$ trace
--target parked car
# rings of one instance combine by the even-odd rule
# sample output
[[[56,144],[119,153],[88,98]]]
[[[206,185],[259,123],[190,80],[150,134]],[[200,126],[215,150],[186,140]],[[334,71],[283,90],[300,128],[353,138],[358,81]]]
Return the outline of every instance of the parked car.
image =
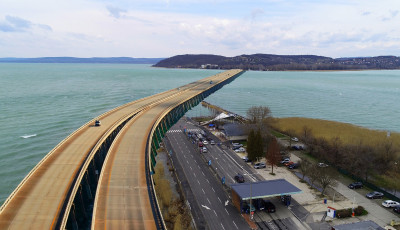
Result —
[[[205,145],[208,144],[207,140],[203,140],[203,144]]]
[[[239,183],[244,183],[245,181],[243,175],[242,175],[238,173],[238,174],[234,176],[235,181]]]
[[[276,210],[275,206],[271,201],[267,200],[266,202],[265,200],[265,211],[269,213],[274,213]]]
[[[372,199],[379,199],[383,198],[384,194],[380,192],[374,191],[373,192],[367,193],[366,196],[367,198]]]
[[[347,186],[351,189],[358,189],[363,187],[363,186],[362,182],[354,182],[350,184]]]
[[[232,149],[234,150],[236,150],[243,147],[240,146],[233,146]]]
[[[290,162],[290,158],[286,158],[284,159],[279,163],[284,164]]]
[[[295,163],[288,166],[289,169],[294,169],[298,168],[299,164],[297,163]]]
[[[297,137],[292,137],[291,140],[297,142],[299,141]]]
[[[207,148],[205,147],[203,147],[202,150],[203,153],[207,153]]]
[[[396,206],[393,210],[395,211],[393,212],[400,213],[400,205],[398,206]]]
[[[283,164],[288,167],[290,165],[294,164],[294,162],[290,161]]]
[[[246,203],[246,205],[245,203],[242,207],[242,212],[249,214],[250,212],[254,212],[255,210],[255,209],[254,205],[250,205]]]
[[[294,145],[293,144],[292,149],[297,150],[303,150],[304,149],[303,146],[299,145]]]
[[[318,163],[318,167],[325,168],[323,167],[327,167],[330,166],[324,163]]]
[[[211,140],[210,143],[211,145],[215,145],[215,141],[213,140]]]
[[[246,156],[242,157],[242,159],[246,162],[251,162],[249,158]]]
[[[382,202],[382,206],[383,206],[388,208],[393,207],[393,208],[400,205],[400,203],[392,200],[386,200]]]
[[[234,150],[236,152],[245,152],[246,150],[242,147],[239,148]]]
[[[255,169],[266,168],[266,164],[262,162],[258,162],[260,163],[255,163],[254,166]]]
[[[199,147],[203,147],[204,146],[202,142],[199,142],[198,145]]]
[[[232,146],[236,146],[243,147],[243,145],[239,143],[232,143]]]

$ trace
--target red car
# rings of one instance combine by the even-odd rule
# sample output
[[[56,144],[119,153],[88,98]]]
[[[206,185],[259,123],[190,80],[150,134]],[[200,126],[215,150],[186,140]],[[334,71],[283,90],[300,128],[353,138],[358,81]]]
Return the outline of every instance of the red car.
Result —
[[[204,146],[202,142],[199,142],[198,145],[199,147],[203,147]]]
[[[288,162],[283,164],[286,166],[288,166],[295,163],[291,161]]]

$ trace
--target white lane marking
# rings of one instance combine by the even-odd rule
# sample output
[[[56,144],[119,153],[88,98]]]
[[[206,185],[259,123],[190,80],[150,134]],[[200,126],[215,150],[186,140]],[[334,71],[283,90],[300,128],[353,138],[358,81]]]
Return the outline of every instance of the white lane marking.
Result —
[[[188,164],[189,164],[188,160],[187,163]]]
[[[205,192],[202,187],[203,194],[204,193],[205,195]]]
[[[221,222],[222,229],[223,228],[225,230],[224,226],[223,226]]]
[[[238,230],[238,227],[234,221],[233,222],[233,223]]]
[[[196,176],[195,172],[194,174],[193,172],[194,176],[195,178]]]
[[[214,192],[215,194],[215,191],[213,187],[212,188],[212,189]]]
[[[200,183],[198,179],[197,181],[200,186]]]
[[[186,157],[186,155],[182,155],[184,156],[185,159]]]
[[[191,171],[192,169],[192,167],[190,166]]]
[[[216,216],[218,217],[218,216],[215,210],[213,210]],[[222,225],[222,224],[221,223],[221,225]]]
[[[201,169],[199,165],[196,166],[200,169]]]
[[[217,197],[220,202],[221,203],[222,203],[221,199],[218,197]]]
[[[210,183],[208,179],[206,179],[208,183]]]
[[[226,208],[225,209],[226,213],[229,215],[230,215]]]
[[[211,203],[207,197],[207,199],[208,201],[211,206]]]

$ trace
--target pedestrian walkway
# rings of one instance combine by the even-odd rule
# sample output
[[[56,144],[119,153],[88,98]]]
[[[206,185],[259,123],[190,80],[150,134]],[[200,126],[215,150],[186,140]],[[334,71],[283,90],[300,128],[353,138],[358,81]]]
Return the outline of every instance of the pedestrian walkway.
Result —
[[[172,133],[183,132],[183,130],[181,129],[175,129],[173,130],[168,130],[167,133]],[[202,130],[198,129],[187,129],[186,132],[199,132]]]

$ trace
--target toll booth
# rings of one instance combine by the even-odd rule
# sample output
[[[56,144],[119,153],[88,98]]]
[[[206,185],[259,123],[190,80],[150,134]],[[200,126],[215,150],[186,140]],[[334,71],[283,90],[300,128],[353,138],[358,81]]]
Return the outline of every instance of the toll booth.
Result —
[[[253,199],[256,205],[257,199],[276,197],[281,197],[283,203],[284,201],[286,206],[290,205],[291,195],[303,192],[302,191],[284,179],[278,179],[274,180],[270,180],[254,182],[231,184],[232,192],[232,201],[233,205],[237,208],[239,212],[243,212],[243,205],[249,201]]]

